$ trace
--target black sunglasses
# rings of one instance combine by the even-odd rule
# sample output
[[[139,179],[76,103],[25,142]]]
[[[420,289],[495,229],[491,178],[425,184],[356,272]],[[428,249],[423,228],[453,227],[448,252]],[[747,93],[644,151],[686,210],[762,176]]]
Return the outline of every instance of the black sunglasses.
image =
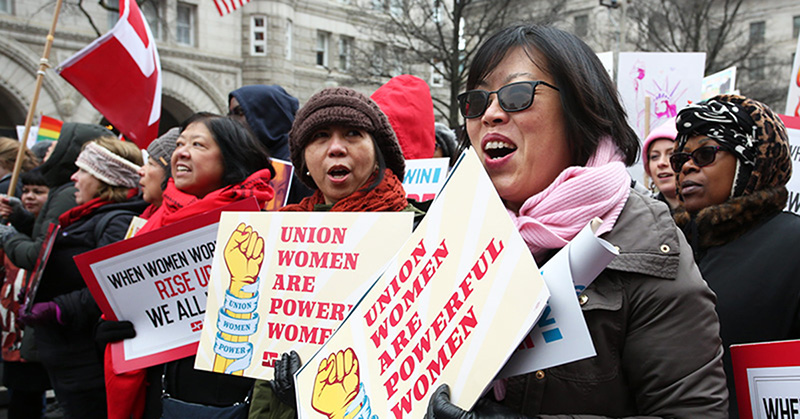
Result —
[[[670,159],[670,163],[673,170],[676,173],[680,172],[685,163],[692,159],[695,165],[699,167],[703,167],[709,165],[715,161],[715,158],[718,151],[722,150],[722,147],[718,146],[705,146],[696,149],[690,153],[682,152],[676,152],[671,155]]]
[[[536,87],[541,84],[549,87],[559,92],[558,88],[544,81],[522,81],[506,85],[495,91],[475,90],[470,90],[458,95],[459,106],[462,116],[467,119],[476,118],[484,114],[490,103],[489,100],[490,95],[496,93],[498,102],[503,110],[507,112],[515,112],[524,110],[531,106],[534,99]]]

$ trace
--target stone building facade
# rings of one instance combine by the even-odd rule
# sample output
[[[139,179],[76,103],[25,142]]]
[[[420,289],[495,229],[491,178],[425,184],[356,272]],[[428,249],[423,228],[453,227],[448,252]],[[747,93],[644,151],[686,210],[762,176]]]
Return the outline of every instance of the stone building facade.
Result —
[[[145,0],[141,6],[156,36],[163,71],[162,132],[197,111],[227,113],[227,92],[246,84],[279,84],[303,102],[321,88],[334,85],[348,85],[370,94],[376,85],[352,85],[350,61],[356,45],[369,43],[369,28],[375,24],[363,8],[383,4],[389,9],[395,0],[253,0],[231,13],[220,16],[212,0]],[[33,95],[36,72],[55,4],[55,0],[0,0],[0,134],[13,136],[13,126],[23,124]],[[787,86],[792,58],[800,26],[800,4],[795,0],[746,0],[746,10],[741,24],[750,26],[755,37],[763,32],[763,42],[770,46],[770,56],[779,57],[778,70],[766,77]],[[79,9],[74,0],[66,0],[58,25],[50,61],[55,66],[111,28],[117,15],[94,2],[83,2],[85,13]],[[600,6],[596,0],[566,0],[558,24],[577,33],[599,52],[615,49],[620,16],[619,10]],[[81,95],[53,71],[48,69],[36,112],[69,121],[101,123],[104,118]],[[427,65],[410,65],[402,69],[429,81],[434,95],[446,95],[448,90],[439,85]],[[743,80],[758,77],[759,58],[755,57]],[[622,52],[631,47],[623,42],[619,47]],[[113,63],[109,63],[109,73],[113,78]],[[108,4],[115,5],[117,0],[104,0]],[[782,104],[770,103],[782,111]],[[538,2],[528,2],[534,8]]]

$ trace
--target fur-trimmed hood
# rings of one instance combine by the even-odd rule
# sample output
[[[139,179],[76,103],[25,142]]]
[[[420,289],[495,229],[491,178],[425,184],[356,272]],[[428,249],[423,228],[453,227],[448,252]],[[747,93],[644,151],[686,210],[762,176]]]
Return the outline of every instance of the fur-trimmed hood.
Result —
[[[696,257],[702,256],[707,248],[724,245],[736,239],[760,224],[766,219],[782,211],[786,204],[789,193],[784,185],[755,191],[747,195],[733,198],[721,204],[702,209],[693,217],[682,207],[678,208],[674,214],[675,223],[682,229],[689,240]]]

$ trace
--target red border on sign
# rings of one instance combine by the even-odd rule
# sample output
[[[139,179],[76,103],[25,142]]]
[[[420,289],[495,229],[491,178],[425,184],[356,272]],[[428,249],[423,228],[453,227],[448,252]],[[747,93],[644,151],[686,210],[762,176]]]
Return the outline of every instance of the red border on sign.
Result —
[[[136,236],[75,256],[74,260],[91,293],[106,319],[115,321],[119,319],[109,303],[91,268],[95,263],[130,252],[134,252],[151,244],[219,222],[222,212],[259,211],[259,206],[256,198],[251,197],[186,219],[143,234]],[[111,351],[115,373],[120,373],[143,368],[179,359],[196,354],[202,328],[198,329],[196,342],[169,349],[158,353],[142,357],[126,359],[123,342],[112,343]]]
[[[740,419],[753,419],[749,383],[747,377],[747,370],[751,368],[763,368],[800,366],[800,340],[788,340],[784,341],[731,345],[730,349],[735,380],[737,401]]]

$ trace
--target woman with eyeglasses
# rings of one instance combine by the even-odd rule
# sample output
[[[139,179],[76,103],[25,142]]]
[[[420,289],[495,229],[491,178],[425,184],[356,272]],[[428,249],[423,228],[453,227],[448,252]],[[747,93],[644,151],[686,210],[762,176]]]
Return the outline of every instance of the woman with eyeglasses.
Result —
[[[730,418],[738,418],[729,348],[730,344],[783,340],[800,338],[800,252],[796,249],[800,234],[800,217],[784,211],[788,193],[785,185],[791,176],[792,163],[786,130],[781,120],[763,103],[739,96],[722,95],[686,108],[679,113],[677,121],[678,133],[675,152],[670,160],[677,175],[679,195],[684,207],[675,212],[675,219],[689,239],[702,275],[717,295],[717,310],[720,320],[722,341],[726,351],[723,359],[731,395]]]
[[[618,248],[620,254],[578,298],[597,353],[594,357],[494,382],[491,390],[468,413],[450,402],[448,386],[443,383],[430,398],[427,419],[545,418],[584,415],[595,417],[647,417],[727,418],[727,398],[718,323],[714,308],[714,295],[702,279],[692,259],[690,246],[672,221],[667,207],[633,190],[625,166],[633,163],[639,153],[637,137],[627,123],[616,89],[593,50],[575,36],[551,27],[523,25],[507,28],[492,36],[477,52],[469,71],[466,92],[459,96],[460,109],[466,120],[466,143],[476,151],[537,263],[542,265],[577,234],[594,217],[604,220],[597,234]]]

